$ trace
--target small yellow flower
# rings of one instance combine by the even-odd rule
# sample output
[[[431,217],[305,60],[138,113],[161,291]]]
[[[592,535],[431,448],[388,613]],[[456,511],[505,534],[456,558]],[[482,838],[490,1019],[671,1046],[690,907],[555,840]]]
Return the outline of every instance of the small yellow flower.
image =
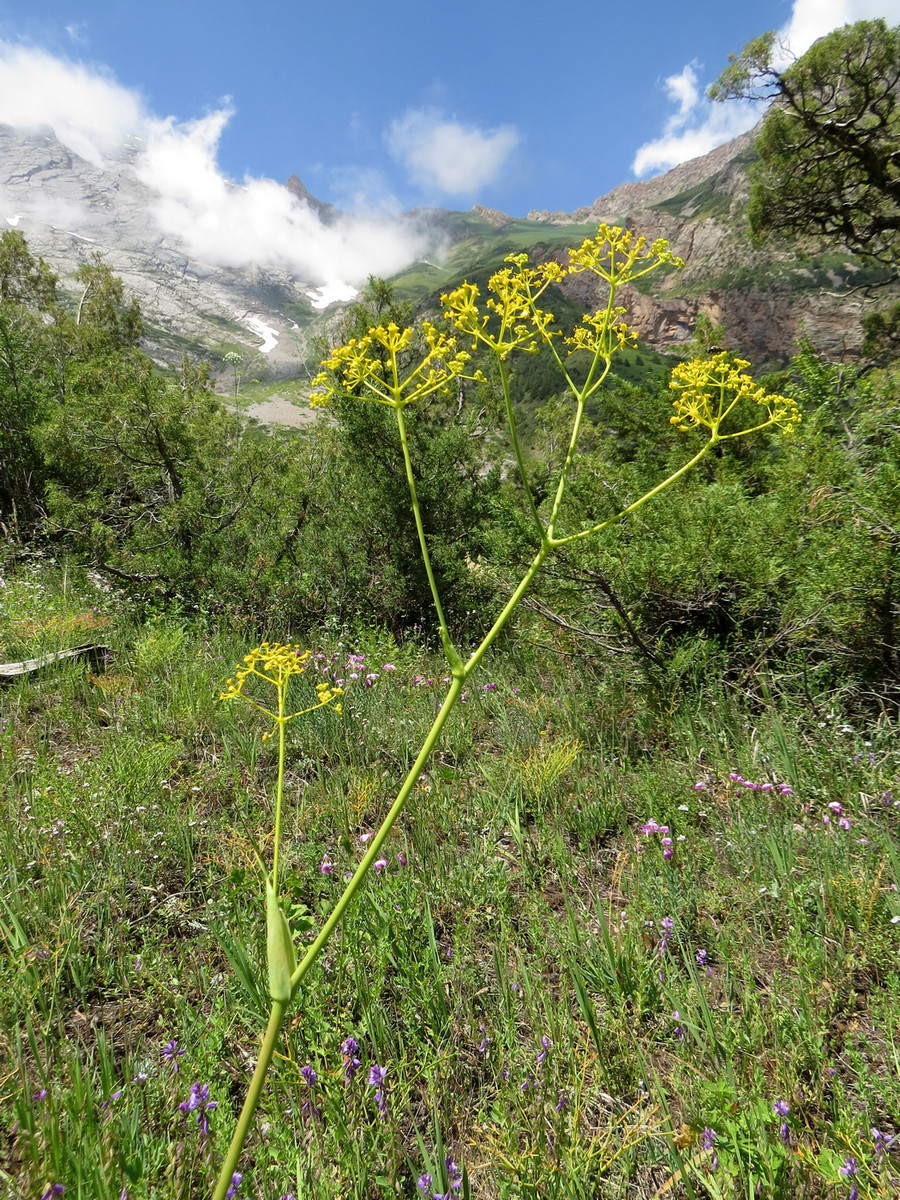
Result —
[[[422,323],[418,338],[413,327],[400,328],[394,323],[370,328],[362,338],[354,338],[335,350],[322,364],[322,370],[313,381],[312,407],[327,404],[336,394],[349,393],[395,408],[400,408],[437,392],[449,390],[453,380],[465,376],[470,355],[458,346],[456,338],[439,331],[428,321]]]
[[[291,678],[304,675],[311,653],[310,649],[302,650],[299,645],[264,642],[243,657],[243,665],[236,668],[235,677],[228,680],[225,689],[220,696],[221,700],[241,699],[260,711],[278,725],[332,703],[344,690],[322,681],[316,685],[316,702],[310,706],[292,713],[285,712],[285,705]],[[267,708],[245,692],[245,685],[254,678],[274,687],[278,701],[277,712]],[[271,731],[263,734],[263,741],[271,738]]]
[[[618,321],[614,319],[625,315],[626,309],[622,307],[615,307],[608,316],[604,311],[586,315],[582,319],[583,325],[575,329],[571,337],[565,339],[566,343],[572,346],[574,350],[585,350],[609,359],[615,350],[636,346],[639,335],[623,321]]]
[[[496,272],[488,281],[490,295],[485,302],[485,312],[477,306],[479,291],[476,285],[466,283],[441,297],[445,315],[458,331],[472,338],[474,348],[479,342],[503,357],[516,348],[528,353],[538,352],[540,341],[548,341],[558,333],[550,328],[554,320],[553,314],[540,308],[538,302],[548,287],[565,276],[567,270],[557,262],[548,262],[532,268],[526,254],[510,255],[504,261],[510,265]]]
[[[675,413],[669,421],[683,431],[705,427],[722,439],[735,437],[772,425],[778,426],[787,434],[793,433],[801,419],[800,407],[790,398],[768,392],[745,372],[750,363],[722,351],[708,360],[697,359],[678,364],[673,370],[669,388],[679,394],[673,402]],[[749,401],[766,410],[766,418],[759,423],[737,431],[721,432],[723,423],[741,401]]]
[[[668,249],[668,242],[664,239],[655,239],[648,248],[645,236],[635,237],[632,231],[601,223],[596,238],[585,240],[581,247],[570,249],[570,273],[589,271],[604,279],[611,285],[619,285],[631,282],[661,266],[668,265],[683,269],[685,263]]]

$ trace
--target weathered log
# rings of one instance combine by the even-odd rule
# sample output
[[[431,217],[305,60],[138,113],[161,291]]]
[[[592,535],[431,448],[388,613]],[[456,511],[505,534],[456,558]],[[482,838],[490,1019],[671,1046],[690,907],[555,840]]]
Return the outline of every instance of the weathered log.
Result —
[[[80,646],[59,651],[47,653],[36,658],[0,665],[0,682],[9,681],[16,677],[33,672],[60,661],[71,658],[84,656],[90,659],[95,666],[102,665],[110,652],[108,646],[93,644],[85,644]]]

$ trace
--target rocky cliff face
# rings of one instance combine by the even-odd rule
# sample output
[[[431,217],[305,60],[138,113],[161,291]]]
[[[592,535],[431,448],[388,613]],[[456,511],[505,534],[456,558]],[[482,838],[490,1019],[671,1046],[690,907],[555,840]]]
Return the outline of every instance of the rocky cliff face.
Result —
[[[796,247],[754,249],[748,240],[744,217],[754,136],[753,132],[652,180],[624,184],[573,213],[532,212],[524,222],[481,207],[472,214],[430,211],[406,214],[410,245],[432,245],[431,260],[412,265],[410,275],[434,272],[437,281],[504,253],[505,231],[513,228],[518,246],[533,231],[535,247],[552,227],[559,245],[568,239],[561,226],[608,222],[626,225],[652,238],[665,237],[687,264],[685,271],[652,276],[648,288],[625,296],[630,319],[644,341],[661,350],[674,347],[689,338],[700,314],[725,327],[727,344],[761,367],[787,360],[802,336],[833,360],[855,356],[861,343],[860,317],[868,301],[854,286],[865,274],[847,254],[800,258]],[[261,355],[276,376],[300,372],[310,332],[319,327],[318,310],[339,293],[325,293],[286,270],[262,266],[238,270],[201,261],[176,237],[164,234],[153,218],[154,194],[143,184],[136,169],[143,146],[136,138],[99,166],[78,157],[46,129],[25,134],[0,125],[0,223],[20,229],[35,252],[47,259],[65,283],[77,266],[98,250],[140,303],[145,316],[148,350],[158,359],[178,360],[183,351],[214,356],[236,348],[249,359]],[[345,218],[331,206],[319,202],[294,175],[285,186],[293,201],[328,229]],[[597,279],[579,274],[563,284],[585,306],[596,307],[604,298]]]
[[[623,298],[629,320],[645,341],[662,351],[690,338],[699,314],[724,327],[728,345],[756,364],[769,365],[785,360],[795,351],[797,339],[807,338],[817,350],[833,360],[856,357],[862,340],[860,320],[870,301],[856,286],[866,272],[849,254],[818,255],[812,247],[780,246],[753,247],[746,228],[745,211],[749,192],[748,165],[753,161],[755,130],[703,156],[649,181],[625,184],[571,214],[532,212],[528,217],[554,226],[583,220],[621,224],[653,238],[664,237],[686,264],[685,270],[652,277],[646,291],[631,290]],[[605,297],[597,278],[583,274],[568,278],[563,286],[582,303],[596,307]]]
[[[0,226],[20,229],[32,249],[54,267],[64,288],[74,269],[98,251],[141,304],[147,330],[148,350],[159,359],[179,360],[183,350],[201,353],[217,346],[238,347],[249,356],[262,349],[275,374],[295,371],[304,358],[303,316],[313,317],[308,285],[276,270],[235,271],[205,263],[189,256],[176,239],[164,235],[151,217],[153,197],[134,172],[137,142],[123,146],[117,158],[99,167],[79,157],[60,143],[49,129],[26,133],[0,125]]]

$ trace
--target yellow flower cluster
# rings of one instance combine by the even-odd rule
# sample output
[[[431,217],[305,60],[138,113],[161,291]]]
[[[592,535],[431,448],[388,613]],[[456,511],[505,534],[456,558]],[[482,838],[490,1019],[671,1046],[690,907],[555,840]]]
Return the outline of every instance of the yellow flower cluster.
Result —
[[[631,282],[664,265],[683,268],[685,263],[668,249],[668,242],[660,237],[649,244],[644,236],[635,237],[632,231],[601,223],[595,238],[585,240],[581,247],[569,249],[570,273],[590,271],[607,281],[611,285],[619,285]]]
[[[639,335],[623,321],[615,322],[615,318],[623,316],[627,310],[623,307],[615,307],[608,314],[602,311],[582,318],[583,326],[575,329],[571,337],[564,340],[576,350],[585,350],[609,359],[615,349],[622,349],[636,346]]]
[[[489,295],[480,307],[478,286],[467,282],[441,297],[444,315],[457,332],[471,339],[473,351],[480,343],[503,359],[515,348],[532,354],[561,334],[552,328],[555,316],[538,305],[547,289],[570,273],[591,271],[608,282],[612,290],[664,265],[684,266],[661,238],[651,243],[620,227],[601,224],[596,237],[569,251],[569,267],[552,260],[533,267],[525,253],[507,256],[506,265],[488,280]],[[401,328],[394,323],[370,328],[363,337],[354,338],[333,351],[312,383],[311,407],[327,404],[337,395],[349,393],[398,409],[439,391],[447,391],[454,379],[465,378],[483,381],[482,373],[468,369],[470,354],[460,348],[455,337],[424,321],[418,334],[412,327]],[[567,342],[572,346],[608,357],[614,349],[634,344],[636,337],[619,319],[626,310],[613,307],[612,295],[608,307],[587,318]]]
[[[243,663],[236,668],[235,676],[227,681],[226,687],[219,697],[223,700],[242,699],[268,716],[275,722],[286,722],[332,703],[342,694],[343,690],[324,681],[315,684],[316,704],[289,714],[284,712],[284,704],[291,678],[305,674],[311,650],[301,650],[300,645],[264,642],[244,656]],[[244,689],[246,682],[254,677],[272,685],[278,694],[279,704],[277,713],[269,710],[245,693]],[[334,711],[341,713],[341,704],[334,704]]]
[[[355,338],[335,350],[322,364],[322,370],[313,381],[312,406],[327,404],[338,392],[353,392],[362,397],[397,409],[439,391],[447,391],[453,379],[463,376],[471,356],[459,347],[455,338],[437,330],[434,325],[426,321],[420,326],[421,352],[416,365],[404,362],[404,353],[412,345],[416,331],[411,327],[401,329],[395,323],[371,328],[362,338]]]
[[[554,260],[544,263],[535,268],[529,267],[527,254],[509,255],[504,261],[510,264],[490,277],[488,286],[493,295],[486,299],[485,308],[489,311],[481,312],[476,304],[480,292],[476,285],[465,283],[453,291],[441,297],[445,315],[460,332],[472,337],[474,346],[479,342],[503,356],[516,348],[529,352],[537,352],[539,339],[547,341],[556,333],[550,328],[555,316],[538,307],[538,301],[547,288],[565,276],[567,270]],[[491,313],[496,319],[491,322]]]
[[[744,372],[750,362],[729,356],[728,352],[720,352],[708,360],[694,360],[678,364],[673,370],[669,387],[679,394],[673,403],[675,414],[669,420],[682,431],[706,427],[721,438],[736,437],[774,424],[788,434],[794,432],[801,419],[800,409],[793,399],[768,392]],[[743,400],[766,409],[766,419],[750,427],[727,433],[721,433],[722,424]]]

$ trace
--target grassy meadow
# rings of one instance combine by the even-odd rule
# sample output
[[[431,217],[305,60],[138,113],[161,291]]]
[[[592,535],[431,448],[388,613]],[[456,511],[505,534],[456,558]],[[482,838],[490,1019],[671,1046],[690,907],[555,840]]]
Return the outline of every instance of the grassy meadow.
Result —
[[[460,705],[382,860],[304,988],[282,1040],[233,1194],[246,1200],[460,1196],[496,1198],[879,1198],[900,1194],[900,1159],[892,1142],[900,1127],[900,811],[898,727],[889,716],[850,717],[817,698],[751,697],[719,680],[653,689],[578,647],[566,633],[524,616]],[[36,557],[7,562],[0,587],[0,660],[7,662],[90,641],[110,648],[105,666],[70,660],[4,684],[0,693],[0,1195],[6,1200],[208,1197],[256,1056],[267,1009],[262,888],[256,857],[270,833],[274,753],[258,713],[219,702],[220,690],[257,635],[216,614],[154,613],[123,598],[83,570]],[[283,850],[293,929],[300,939],[328,912],[424,737],[445,688],[443,662],[414,640],[332,628],[304,641],[321,678],[344,680],[343,713],[324,709],[290,726]],[[272,640],[291,640],[291,629],[268,629]]]

